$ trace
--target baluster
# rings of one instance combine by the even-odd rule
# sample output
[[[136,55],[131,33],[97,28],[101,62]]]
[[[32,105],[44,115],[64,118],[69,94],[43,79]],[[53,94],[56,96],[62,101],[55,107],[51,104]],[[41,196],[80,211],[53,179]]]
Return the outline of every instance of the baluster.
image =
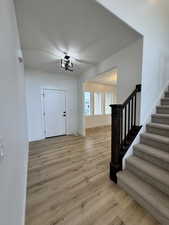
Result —
[[[137,103],[137,94],[135,94],[135,99],[134,112],[134,126],[136,126],[136,113],[137,109],[136,111]]]
[[[133,110],[134,104],[133,106],[134,100],[133,102],[134,98],[132,96],[131,105],[131,129],[133,126],[133,111],[134,109]]]
[[[123,138],[123,109],[120,110],[122,110],[121,113],[121,139],[120,144],[122,144]]]
[[[128,133],[130,130],[130,102],[129,100],[128,107]]]
[[[127,106],[125,106],[125,125],[124,134],[125,144],[126,146],[126,139],[127,125]]]

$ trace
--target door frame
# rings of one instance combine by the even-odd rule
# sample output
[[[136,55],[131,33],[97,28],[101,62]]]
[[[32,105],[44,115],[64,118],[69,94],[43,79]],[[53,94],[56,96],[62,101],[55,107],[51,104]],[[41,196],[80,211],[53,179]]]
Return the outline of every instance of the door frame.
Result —
[[[45,94],[45,90],[52,90],[60,92],[63,92],[65,95],[65,107],[67,114],[65,121],[65,135],[68,135],[68,120],[69,116],[68,118],[67,102],[67,91],[63,89],[51,88],[46,87],[42,87],[41,90],[40,97],[41,95],[41,117],[42,125],[43,139],[47,138],[46,135],[46,130],[45,115],[44,99]]]

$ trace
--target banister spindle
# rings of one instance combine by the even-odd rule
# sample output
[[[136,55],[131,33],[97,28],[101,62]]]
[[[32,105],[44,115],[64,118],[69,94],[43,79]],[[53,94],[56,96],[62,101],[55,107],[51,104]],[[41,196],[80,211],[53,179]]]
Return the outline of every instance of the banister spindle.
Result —
[[[127,106],[125,106],[125,116],[124,121],[125,119],[124,123],[125,123],[124,135],[124,139],[125,143],[124,143],[126,146],[126,139],[127,125]]]
[[[130,130],[130,102],[129,100],[128,107],[128,134]]]
[[[121,146],[123,139],[123,107],[121,110],[121,127],[120,131],[121,135],[120,144]]]
[[[135,93],[135,99],[134,112],[134,126],[136,126],[136,118],[137,108],[136,110],[137,102],[137,95]]]
[[[134,123],[133,122],[133,114],[134,108],[133,110],[134,106],[134,101],[132,97],[131,104],[131,126],[132,128]]]

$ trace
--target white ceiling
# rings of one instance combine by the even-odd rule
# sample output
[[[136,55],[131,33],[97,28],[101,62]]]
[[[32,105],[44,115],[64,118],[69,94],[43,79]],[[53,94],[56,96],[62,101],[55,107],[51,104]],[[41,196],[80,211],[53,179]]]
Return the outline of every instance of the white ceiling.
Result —
[[[57,71],[56,64],[56,60],[59,60],[63,55],[62,51],[67,51],[72,56],[91,63],[81,63],[75,62],[76,66],[74,74],[78,74],[107,58],[141,37],[134,31],[93,0],[15,0],[19,29],[24,56],[25,66],[34,69],[36,69],[54,73]]]

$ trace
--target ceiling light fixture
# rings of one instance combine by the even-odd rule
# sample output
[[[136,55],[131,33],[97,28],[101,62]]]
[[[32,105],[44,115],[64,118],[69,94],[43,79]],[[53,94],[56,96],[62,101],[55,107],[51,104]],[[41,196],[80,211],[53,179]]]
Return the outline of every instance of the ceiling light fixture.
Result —
[[[64,53],[65,55],[63,59],[61,59],[61,68],[65,70],[66,71],[73,72],[73,69],[74,65],[71,60],[67,53]]]

